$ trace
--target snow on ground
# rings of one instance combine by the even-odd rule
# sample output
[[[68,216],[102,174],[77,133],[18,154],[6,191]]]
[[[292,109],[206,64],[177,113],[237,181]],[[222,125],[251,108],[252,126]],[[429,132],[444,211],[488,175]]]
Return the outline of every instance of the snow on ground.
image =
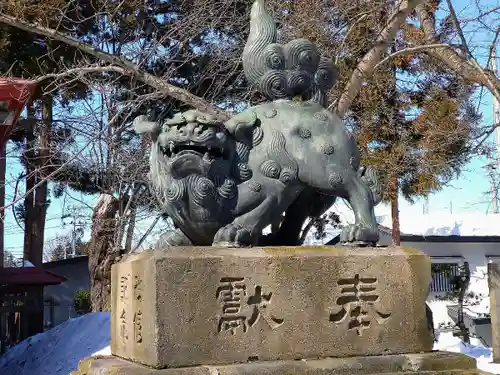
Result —
[[[17,375],[66,375],[77,368],[79,361],[91,355],[110,355],[110,328],[109,313],[92,313],[81,317],[69,320],[50,330],[27,339],[9,350],[4,356],[0,357],[0,374]],[[476,358],[479,369],[495,374],[500,374],[500,364],[493,364],[491,349],[482,347],[480,343],[472,341],[472,345],[466,345],[458,338],[453,336],[451,332],[439,334],[439,340],[434,346],[434,350],[438,350],[461,353]],[[438,317],[446,312],[433,309],[433,311]]]
[[[109,313],[92,313],[84,316],[66,321],[52,329],[29,338],[12,348],[0,358],[0,374],[11,375],[67,375],[76,369],[80,360],[86,357],[97,354],[110,355],[110,324]]]
[[[433,350],[438,350],[465,354],[476,359],[477,363],[477,367],[481,370],[494,374],[500,374],[500,364],[492,363],[492,353],[491,348],[486,348],[479,346],[464,344],[459,337],[455,337],[449,332],[439,334],[439,340],[434,346]],[[476,344],[472,341],[471,339],[471,344]]]

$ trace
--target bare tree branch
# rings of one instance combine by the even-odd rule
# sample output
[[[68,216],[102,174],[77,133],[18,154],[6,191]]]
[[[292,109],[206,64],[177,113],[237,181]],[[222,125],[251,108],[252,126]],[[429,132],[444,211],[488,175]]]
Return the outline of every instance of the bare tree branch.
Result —
[[[485,72],[473,56],[471,52],[464,34],[459,22],[453,5],[450,0],[446,0],[455,29],[456,29],[463,46],[468,56],[471,63],[478,71],[483,77],[486,82],[487,82],[489,87],[491,87],[492,93],[499,101],[500,99],[500,94],[497,88],[494,83],[491,79]]]
[[[132,253],[136,252],[145,240],[149,235],[156,225],[161,218],[161,215],[158,215],[152,223],[148,229],[140,239],[134,248],[131,252]]]
[[[33,82],[38,84],[50,79],[56,80],[68,77],[73,75],[82,76],[89,73],[99,73],[114,72],[122,74],[127,74],[124,68],[117,66],[92,66],[90,67],[81,67],[69,69],[63,72],[59,73],[53,73],[47,74],[40,76],[33,80]]]
[[[383,29],[377,39],[375,44],[370,50],[362,59],[355,69],[336,106],[336,111],[339,116],[343,117],[361,88],[363,80],[370,76],[373,72],[376,64],[380,62],[389,45],[395,37],[397,32],[407,17],[423,0],[403,0],[398,8]]]
[[[448,44],[430,44],[428,45],[418,46],[406,48],[398,51],[386,57],[378,63],[375,66],[373,70],[375,71],[381,66],[393,58],[397,56],[412,54],[416,52],[423,51],[428,49],[444,47],[450,47],[450,45]]]
[[[496,98],[500,101],[500,95],[499,91],[500,85],[500,81],[493,72],[482,68],[470,54],[469,48],[465,44],[467,55],[461,55],[452,49],[447,47],[432,49],[426,53],[446,64],[449,68],[458,73],[465,79],[487,87]],[[419,4],[416,8],[417,15],[420,19],[421,25],[428,43],[437,43],[437,35],[433,12],[427,8],[425,4]]]
[[[53,39],[78,49],[85,53],[95,57],[102,61],[116,66],[114,69],[122,68],[122,74],[126,74],[134,77],[145,84],[150,86],[158,90],[166,92],[172,97],[200,110],[214,113],[226,119],[228,118],[228,114],[224,111],[217,108],[203,99],[183,89],[170,84],[166,81],[144,71],[136,64],[132,62],[114,55],[107,53],[100,49],[82,42],[75,38],[50,28],[45,27],[35,23],[31,23],[8,15],[4,13],[0,13],[0,23],[1,23],[32,33]]]

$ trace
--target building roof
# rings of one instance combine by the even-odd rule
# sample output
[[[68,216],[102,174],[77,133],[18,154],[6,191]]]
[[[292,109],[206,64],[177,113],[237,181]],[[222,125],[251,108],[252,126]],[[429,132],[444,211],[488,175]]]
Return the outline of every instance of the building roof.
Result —
[[[437,235],[423,236],[425,235],[404,235],[402,234],[400,238],[402,242],[423,242],[456,243],[500,243],[500,236],[469,236],[447,235],[443,236]]]
[[[53,261],[43,263],[43,268],[46,269],[50,269],[58,266],[77,263],[84,262],[88,262],[88,256],[78,256],[76,257],[70,258]]]
[[[8,267],[6,268],[2,268],[0,272],[0,285],[56,285],[66,281],[66,278],[44,270],[34,267]]]

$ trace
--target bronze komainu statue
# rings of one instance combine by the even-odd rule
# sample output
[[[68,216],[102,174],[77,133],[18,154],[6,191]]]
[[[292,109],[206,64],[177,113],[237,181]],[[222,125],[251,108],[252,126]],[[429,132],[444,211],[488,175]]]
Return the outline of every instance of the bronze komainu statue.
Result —
[[[375,171],[370,168],[360,168],[360,156],[354,139],[345,129],[340,119],[325,108],[327,92],[335,83],[336,73],[331,60],[320,56],[314,44],[304,39],[295,39],[284,45],[276,44],[276,25],[266,11],[263,0],[257,0],[252,7],[250,33],[243,55],[243,68],[248,81],[272,101],[246,109],[224,123],[212,115],[193,110],[177,115],[163,123],[150,122],[143,115],[134,120],[137,133],[149,133],[153,140],[150,158],[152,186],[164,210],[173,220],[178,229],[162,236],[162,243],[170,245],[210,245],[246,246],[259,244],[264,238],[261,234],[265,227],[281,219],[286,211],[282,225],[289,228],[292,238],[307,217],[320,215],[332,205],[338,196],[347,199],[355,214],[355,223],[343,228],[340,242],[355,244],[374,244],[379,238],[373,207],[380,199],[380,188]],[[268,236],[265,244],[286,245],[284,238],[274,240]]]

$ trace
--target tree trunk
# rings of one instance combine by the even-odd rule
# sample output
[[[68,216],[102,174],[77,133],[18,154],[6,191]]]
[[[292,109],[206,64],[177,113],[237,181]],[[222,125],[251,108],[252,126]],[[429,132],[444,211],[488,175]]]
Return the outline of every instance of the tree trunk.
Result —
[[[400,246],[400,231],[399,208],[399,197],[398,195],[399,191],[397,177],[393,178],[390,184],[391,200],[391,206],[392,228],[392,242],[394,246]]]
[[[27,109],[27,115],[29,122],[29,126],[26,137],[26,148],[24,152],[24,156],[26,163],[26,191],[27,193],[24,199],[24,222],[25,226],[24,237],[24,243],[23,260],[27,260],[36,265],[36,258],[33,252],[33,241],[31,227],[32,229],[35,218],[34,205],[34,192],[33,190],[36,183],[35,172],[34,150],[35,142],[34,130],[36,122],[33,102],[29,102]]]
[[[44,242],[44,234],[47,206],[48,184],[46,178],[50,160],[50,135],[53,118],[53,99],[50,95],[43,98],[42,107],[42,121],[40,124],[40,132],[39,149],[37,161],[36,180],[37,184],[42,182],[35,190],[33,226],[31,226],[32,234],[32,254],[37,263],[35,265],[42,265]]]
[[[102,193],[93,211],[92,224],[91,241],[88,252],[88,260],[91,283],[91,292],[92,312],[106,311],[110,311],[111,275],[111,266],[119,260],[120,256],[120,252],[114,250],[114,239],[117,228],[117,221],[116,216],[120,206],[120,201],[110,194]]]
[[[470,344],[470,338],[469,331],[465,324],[464,319],[464,299],[470,283],[470,268],[468,262],[464,262],[460,274],[459,279],[461,280],[457,283],[458,291],[458,302],[457,321],[457,325],[460,331],[462,338],[465,343]]]
[[[126,237],[125,248],[125,252],[127,253],[131,252],[132,246],[133,236],[135,228],[136,216],[137,208],[133,204],[130,209],[130,213],[127,230]]]

